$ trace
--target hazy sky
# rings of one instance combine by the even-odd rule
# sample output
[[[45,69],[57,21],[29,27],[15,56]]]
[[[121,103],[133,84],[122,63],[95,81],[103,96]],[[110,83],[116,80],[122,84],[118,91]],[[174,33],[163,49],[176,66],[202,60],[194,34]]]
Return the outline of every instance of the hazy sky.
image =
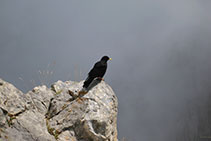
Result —
[[[18,88],[25,92],[37,85],[44,83],[50,84],[58,80],[75,80],[79,81],[85,79],[88,72],[96,61],[97,61],[104,55],[110,56],[113,60],[109,62],[108,70],[105,76],[105,80],[114,90],[119,100],[119,108],[118,125],[119,139],[124,137],[129,141],[174,141],[179,131],[178,123],[183,120],[183,113],[186,109],[187,103],[194,103],[199,96],[210,92],[211,82],[210,76],[211,68],[210,53],[211,55],[211,0],[205,0],[125,0],[88,1],[80,0],[38,0],[34,1],[24,0],[0,0],[0,77],[3,79],[12,83]],[[54,74],[43,75],[38,72],[46,73],[48,70]]]

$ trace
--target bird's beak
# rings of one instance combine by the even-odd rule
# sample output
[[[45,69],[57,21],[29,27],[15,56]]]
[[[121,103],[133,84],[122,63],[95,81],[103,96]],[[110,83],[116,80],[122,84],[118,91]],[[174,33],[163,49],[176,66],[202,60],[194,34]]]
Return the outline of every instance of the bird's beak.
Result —
[[[109,58],[109,60],[112,60],[112,58]]]

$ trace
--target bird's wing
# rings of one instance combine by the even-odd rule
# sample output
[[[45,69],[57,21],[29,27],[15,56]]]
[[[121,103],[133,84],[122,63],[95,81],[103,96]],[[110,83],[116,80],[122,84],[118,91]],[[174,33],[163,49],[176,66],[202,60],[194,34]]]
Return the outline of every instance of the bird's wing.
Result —
[[[97,62],[97,64],[96,62],[93,68],[92,68],[88,74],[88,76],[91,76],[95,74],[96,72],[94,71],[99,70],[97,69],[102,67],[102,66],[101,62]]]
[[[100,61],[96,63],[95,64],[93,68],[99,68],[103,66],[101,62]]]

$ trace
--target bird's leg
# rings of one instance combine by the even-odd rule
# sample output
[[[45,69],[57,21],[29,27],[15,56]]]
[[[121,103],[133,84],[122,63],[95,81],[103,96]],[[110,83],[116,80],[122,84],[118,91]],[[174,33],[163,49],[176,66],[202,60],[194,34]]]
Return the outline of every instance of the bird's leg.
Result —
[[[104,81],[104,78],[100,77],[98,77],[96,78],[102,81]]]

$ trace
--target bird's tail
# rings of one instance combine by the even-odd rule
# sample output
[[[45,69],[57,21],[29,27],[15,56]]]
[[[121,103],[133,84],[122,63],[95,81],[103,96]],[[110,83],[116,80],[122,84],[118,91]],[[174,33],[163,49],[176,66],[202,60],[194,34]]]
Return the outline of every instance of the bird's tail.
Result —
[[[88,77],[85,81],[83,85],[84,86],[82,87],[87,89],[92,81],[93,81],[94,78],[90,77]]]

